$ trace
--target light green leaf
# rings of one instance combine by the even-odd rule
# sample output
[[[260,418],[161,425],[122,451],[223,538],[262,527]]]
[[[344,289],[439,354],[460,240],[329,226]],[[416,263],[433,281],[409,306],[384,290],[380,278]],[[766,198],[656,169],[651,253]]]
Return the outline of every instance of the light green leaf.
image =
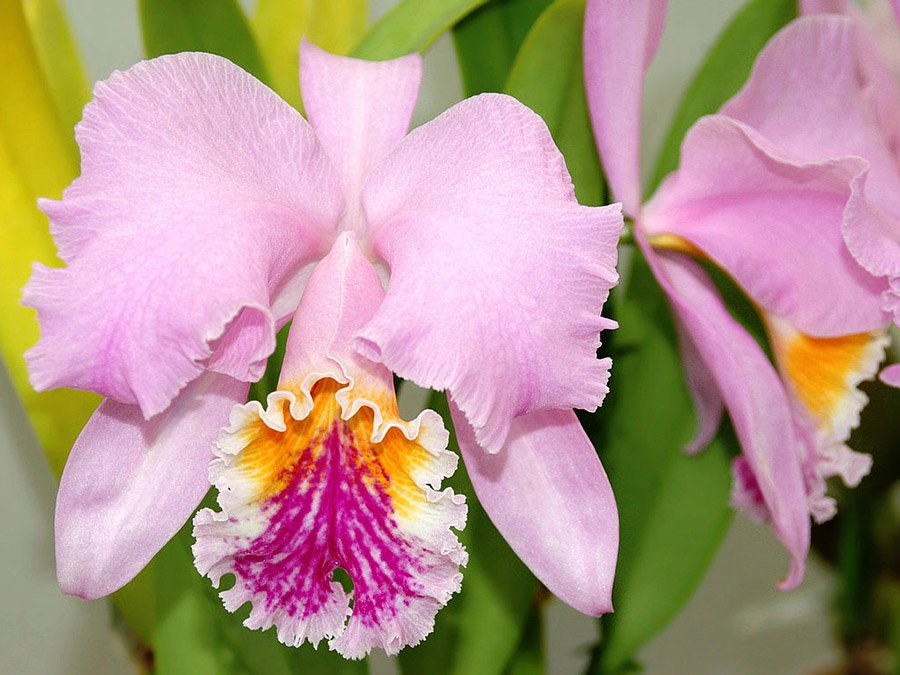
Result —
[[[604,617],[602,647],[593,660],[591,673],[617,672],[632,658],[636,651],[667,624],[692,595],[716,553],[734,514],[728,504],[731,480],[729,467],[733,444],[726,429],[698,457],[687,456],[682,450],[694,431],[695,414],[685,383],[669,306],[644,261],[637,260],[624,295],[614,295],[614,310],[621,327],[606,337],[614,366],[609,395],[600,411],[584,418],[586,428],[594,441],[612,483],[619,511],[621,539],[613,599],[615,612]]]
[[[216,54],[229,59],[264,82],[267,78],[263,63],[245,15],[236,0],[140,0],[139,5],[145,52],[148,57],[185,51],[200,51]]]
[[[354,55],[360,58],[375,60],[384,60],[427,49],[440,35],[473,10],[484,4],[487,0],[402,0],[380,19],[371,29],[354,51]]]
[[[537,20],[520,49],[506,86],[506,92],[523,102],[543,117],[565,158],[576,188],[576,195],[581,203],[597,205],[602,201],[603,181],[586,106],[582,64],[582,31],[585,0],[556,0]]]
[[[504,541],[476,500],[461,461],[460,467],[449,483],[456,491],[466,495],[468,506],[467,526],[458,536],[469,552],[469,563],[463,571],[462,590],[437,614],[435,631],[419,646],[402,651],[398,657],[403,674],[464,675],[501,675],[521,640],[537,588],[537,581]],[[450,449],[459,452],[451,422],[445,394],[433,394],[429,407],[441,414],[451,432]]]
[[[465,94],[469,96],[488,91],[496,92],[502,91],[520,47],[537,18],[551,4],[551,0],[492,0],[467,16],[452,28],[457,57],[460,65]]]
[[[348,54],[357,44],[366,30],[368,13],[367,0],[258,0],[253,20],[253,27],[259,47],[274,88],[283,98],[299,109],[302,105],[299,91],[298,50],[301,40],[304,36],[319,47],[336,54]]]
[[[68,24],[64,10],[57,0],[25,0],[24,5],[26,16],[34,45],[64,129],[71,129],[81,118],[82,109],[90,97],[89,81],[75,41]]]
[[[662,179],[677,167],[682,139],[688,130],[699,117],[716,112],[746,81],[758,53],[774,34],[797,15],[796,0],[750,0],[723,31],[689,86],[675,115],[653,173],[647,194],[652,194]]]
[[[38,341],[39,329],[34,311],[21,305],[22,288],[30,276],[35,260],[51,266],[59,265],[46,216],[35,207],[37,197],[57,197],[78,172],[77,151],[72,133],[60,119],[50,86],[43,71],[20,2],[0,2],[0,106],[0,264],[0,354],[54,473],[59,476],[72,444],[100,398],[88,393],[64,390],[37,393],[30,385],[23,353]]]

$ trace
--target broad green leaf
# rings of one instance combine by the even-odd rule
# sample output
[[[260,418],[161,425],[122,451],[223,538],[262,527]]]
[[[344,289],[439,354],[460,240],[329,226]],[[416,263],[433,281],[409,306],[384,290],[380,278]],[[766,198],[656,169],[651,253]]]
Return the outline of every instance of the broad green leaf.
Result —
[[[399,656],[401,671],[407,675],[426,673],[437,675],[459,674],[501,675],[520,642],[528,619],[537,587],[536,580],[508,546],[477,502],[461,461],[459,468],[449,483],[456,491],[466,495],[468,506],[467,526],[458,536],[469,552],[469,561],[463,572],[462,590],[438,613],[434,632],[419,646],[402,651]],[[451,422],[445,394],[433,394],[429,406],[440,413],[451,432],[450,449],[459,452]]]
[[[643,259],[636,261],[627,289],[614,297],[614,310],[621,327],[607,336],[613,367],[609,396],[600,411],[584,418],[586,428],[596,445],[611,480],[619,511],[621,537],[613,600],[615,612],[603,618],[603,640],[593,662],[591,673],[616,672],[628,663],[637,650],[665,626],[688,600],[712,561],[734,514],[728,504],[731,481],[729,466],[733,445],[725,428],[708,448],[695,458],[685,454],[682,449],[694,430],[695,414],[686,387],[669,306]]]
[[[286,100],[299,109],[302,105],[299,90],[298,49],[303,36],[318,46],[333,53],[348,54],[363,36],[367,25],[368,5],[367,0],[258,0],[253,20],[253,28],[274,89]]]
[[[40,393],[34,392],[28,381],[23,352],[38,341],[39,332],[34,311],[20,306],[21,290],[29,277],[32,263],[36,260],[49,265],[58,265],[47,218],[37,210],[35,201],[39,196],[58,197],[77,172],[77,152],[71,131],[64,128],[32,42],[21,3],[4,1],[0,6],[0,115],[0,318],[0,351],[9,374],[54,472],[59,475],[72,443],[99,400],[94,395],[62,390]]]
[[[487,0],[402,0],[373,26],[354,51],[354,56],[374,60],[390,59],[409,53],[426,50],[439,36],[472,11],[484,4]]]
[[[347,661],[321,644],[318,650],[307,644],[297,648],[287,647],[278,642],[274,629],[259,632],[245,628],[242,623],[249,613],[249,607],[243,607],[233,614],[226,611],[210,582],[199,575],[194,567],[191,551],[191,522],[154,558],[155,573],[167,582],[158,586],[156,613],[158,617],[152,640],[156,672],[160,675],[187,673],[232,675],[237,673],[253,675],[361,675],[367,672],[366,661]]]
[[[565,158],[576,188],[576,194],[580,202],[597,205],[602,201],[603,181],[586,106],[582,65],[582,31],[585,0],[556,0],[537,20],[521,47],[506,85],[506,92],[523,102],[543,117]]]
[[[259,51],[243,11],[236,0],[140,0],[139,5],[145,53],[149,57],[185,51],[199,51],[212,53],[225,57],[266,83],[267,77]]]
[[[465,91],[467,96],[490,91],[502,91],[520,47],[537,18],[551,4],[551,0],[492,0],[467,16],[453,27],[453,36]]]
[[[690,127],[699,117],[716,112],[727,100],[737,92],[747,79],[757,54],[774,34],[796,16],[797,9],[795,0],[750,0],[723,31],[689,86],[675,115],[653,173],[647,194],[652,194],[662,179],[677,167],[682,139]]]
[[[90,86],[79,51],[67,21],[65,13],[58,0],[25,0],[24,4],[26,16],[41,67],[48,84],[64,128],[71,129],[81,119],[82,109],[90,97]]]

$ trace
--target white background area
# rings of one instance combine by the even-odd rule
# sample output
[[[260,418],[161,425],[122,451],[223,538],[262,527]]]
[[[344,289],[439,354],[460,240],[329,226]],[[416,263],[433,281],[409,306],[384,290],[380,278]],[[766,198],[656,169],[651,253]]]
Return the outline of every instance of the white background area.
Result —
[[[4,373],[0,375],[0,556],[0,673],[56,675],[100,675],[137,672],[109,623],[110,611],[105,600],[88,603],[61,595],[56,587],[53,566],[52,514],[55,484]],[[837,655],[830,636],[830,579],[813,560],[805,584],[792,594],[781,594],[772,588],[788,568],[785,555],[766,529],[755,526],[739,515],[702,587],[679,618],[640,654],[648,673],[673,673],[745,675],[805,672],[832,662]],[[688,78],[726,21],[742,3],[738,0],[671,0],[667,31],[648,80],[645,108],[645,166],[651,164]],[[126,68],[142,58],[135,0],[69,0],[65,1],[91,75],[102,80],[115,68]],[[594,635],[594,622],[555,601],[549,608],[547,651],[553,673],[577,673]],[[416,123],[423,123],[462,97],[451,42],[445,36],[427,56],[423,94],[416,115]],[[371,1],[377,15],[393,4],[390,0]],[[394,666],[385,659],[378,659],[377,671],[389,673]]]

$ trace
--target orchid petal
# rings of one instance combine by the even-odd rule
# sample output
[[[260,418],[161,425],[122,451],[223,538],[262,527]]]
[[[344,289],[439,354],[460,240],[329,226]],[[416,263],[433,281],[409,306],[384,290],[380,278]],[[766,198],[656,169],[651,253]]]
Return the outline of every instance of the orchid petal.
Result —
[[[798,19],[776,35],[761,53],[746,87],[722,108],[722,113],[747,124],[800,161],[815,162],[850,155],[864,158],[869,166],[865,182],[865,196],[873,223],[847,224],[858,232],[848,235],[847,243],[857,260],[873,274],[896,276],[900,271],[900,163],[878,115],[889,118],[895,137],[900,133],[897,116],[900,111],[900,90],[886,75],[868,86],[858,72],[861,67],[874,74],[869,62],[877,60],[877,55],[865,53],[866,58],[859,58],[859,28],[849,19],[832,16],[814,16]],[[858,231],[866,226],[876,231],[866,240]],[[893,92],[892,104],[886,103],[880,92]],[[891,104],[894,110],[877,110]],[[862,215],[866,211],[858,207],[855,214]]]
[[[689,454],[694,454],[704,449],[713,439],[718,430],[724,410],[724,402],[710,370],[696,346],[689,336],[685,334],[684,328],[677,324],[679,349],[681,355],[688,387],[697,415],[697,427],[693,438],[684,449]]]
[[[91,600],[113,592],[132,579],[183,525],[209,489],[207,466],[213,457],[212,448],[221,427],[226,424],[232,407],[245,399],[249,385],[226,376],[208,372],[184,389],[164,413],[145,421],[138,407],[107,400],[99,407],[75,443],[62,476],[56,504],[56,552],[58,581],[62,591]]]
[[[348,658],[359,658],[377,646],[392,654],[423,639],[433,628],[435,614],[461,586],[459,567],[467,557],[451,528],[463,528],[467,511],[463,497],[439,486],[455,470],[458,457],[446,449],[449,436],[436,412],[425,411],[411,423],[400,419],[389,371],[351,352],[352,335],[373,313],[384,294],[379,277],[350,234],[344,233],[312,273],[292,325],[279,390],[269,395],[266,409],[254,402],[233,409],[230,426],[220,438],[209,476],[219,490],[220,513],[205,509],[196,515],[194,555],[198,569],[217,584],[224,574],[235,574],[235,585],[221,594],[229,612],[249,601],[253,606],[245,625],[256,630],[275,626],[281,642],[294,646],[327,638],[332,648]],[[332,578],[336,566],[345,570],[354,584],[352,597]]]
[[[137,404],[147,418],[165,409],[177,392],[207,367],[243,380],[258,379],[274,346],[274,329],[296,306],[303,263],[327,252],[342,205],[336,179],[311,129],[299,114],[251,76],[224,59],[209,54],[187,53],[146,61],[99,84],[76,133],[82,152],[82,175],[65,191],[63,201],[40,204],[50,217],[61,257],[70,264],[62,270],[37,266],[25,294],[25,303],[38,309],[43,338],[28,354],[33,384],[39,389],[65,386],[95,391],[126,404]]]
[[[807,164],[791,161],[753,130],[727,117],[717,115],[704,118],[694,125],[683,143],[680,168],[666,179],[643,213],[644,230],[652,236],[670,232],[686,239],[728,272],[754,301],[770,313],[789,319],[799,330],[812,335],[829,336],[870,331],[889,322],[880,298],[888,285],[884,279],[874,278],[859,266],[845,246],[842,231],[847,204],[854,198],[854,188],[865,172],[865,163],[855,158]]]
[[[639,236],[639,241],[656,276],[673,305],[676,317],[686,337],[692,340],[698,352],[709,368],[727,408],[743,450],[743,459],[755,479],[759,497],[764,503],[776,534],[791,555],[790,571],[779,587],[788,591],[797,586],[803,578],[810,537],[810,524],[801,464],[800,442],[796,436],[786,393],[776,372],[752,337],[731,317],[706,273],[686,255],[674,253],[654,253]]]
[[[577,203],[564,161],[540,117],[508,96],[487,94],[466,100],[412,133],[370,177],[363,194],[374,254],[387,262],[391,271],[389,290],[375,317],[361,329],[356,346],[361,353],[422,386],[449,391],[472,424],[480,444],[491,452],[499,451],[514,417],[542,408],[597,408],[606,393],[609,361],[596,359],[600,331],[615,324],[600,316],[600,309],[616,279],[616,242],[623,226],[619,206],[585,207]]]
[[[353,209],[366,176],[406,135],[417,98],[422,75],[422,59],[417,53],[388,61],[370,61],[333,55],[304,40],[300,48],[300,74],[303,99],[308,118],[332,162],[341,176],[349,207]],[[345,216],[348,228],[361,233],[363,229],[362,214],[351,212]]]
[[[589,0],[586,8],[584,34],[584,65],[586,90],[595,136],[606,176],[615,198],[622,202],[626,214],[633,216],[639,212],[641,200],[640,157],[640,127],[645,73],[656,52],[663,31],[667,5],[666,0]]]
[[[900,388],[900,364],[892,364],[881,371],[879,375],[880,380],[887,385]]]
[[[502,454],[490,455],[480,447],[465,416],[451,399],[450,406],[459,445],[470,478],[479,500],[494,524],[515,552],[545,586],[562,600],[581,612],[595,616],[612,611],[611,593],[618,548],[618,514],[611,486],[596,452],[572,411],[541,411],[522,416],[514,422]]]

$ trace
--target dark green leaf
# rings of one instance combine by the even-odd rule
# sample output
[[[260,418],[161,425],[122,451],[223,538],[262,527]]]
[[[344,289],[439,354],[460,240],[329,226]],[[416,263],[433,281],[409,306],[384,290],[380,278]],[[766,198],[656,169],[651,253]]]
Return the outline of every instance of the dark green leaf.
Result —
[[[686,387],[668,304],[643,260],[637,260],[625,294],[615,296],[615,315],[621,327],[607,338],[614,365],[609,397],[599,412],[584,419],[586,427],[599,450],[616,495],[620,520],[620,547],[613,599],[615,611],[603,620],[603,642],[592,663],[592,673],[615,672],[625,666],[636,651],[667,624],[690,597],[714,557],[733,517],[728,502],[731,482],[729,463],[734,446],[726,428],[699,457],[686,456],[682,449],[694,430],[695,414]]]
[[[145,52],[148,58],[166,54],[187,51],[201,51],[216,54],[229,59],[261,80],[266,82],[266,75],[262,60],[245,16],[236,0],[140,0],[140,13]]]
[[[536,19],[551,4],[551,0],[491,0],[458,23],[452,30],[466,96],[491,91],[502,91],[517,53]]]
[[[508,546],[479,505],[461,463],[450,484],[456,491],[466,494],[468,506],[467,526],[458,536],[469,552],[469,561],[464,571],[462,590],[437,616],[435,632],[418,646],[401,652],[399,658],[402,672],[408,675],[427,673],[431,675],[458,674],[500,675],[520,643],[537,587],[536,580]],[[440,413],[451,431],[450,448],[459,453],[453,432],[445,395],[433,394],[429,407]]]
[[[506,675],[542,675],[545,671],[545,658],[543,644],[543,610],[540,604],[535,604],[532,608],[519,646],[506,670]]]
[[[395,58],[402,55],[427,49],[440,35],[473,10],[484,4],[487,0],[403,0],[380,19],[371,29],[354,52],[354,56],[374,60],[381,60]]]
[[[711,50],[689,86],[675,115],[652,176],[647,194],[652,194],[664,176],[674,170],[678,164],[681,142],[688,129],[699,117],[716,112],[727,100],[737,92],[746,80],[756,56],[768,40],[782,27],[797,15],[796,0],[750,0],[728,25]]]
[[[582,65],[582,31],[585,0],[556,0],[538,19],[522,45],[507,82],[506,92],[522,101],[543,117],[565,158],[576,188],[576,195],[581,203],[599,204],[602,198],[603,182],[586,106]]]

